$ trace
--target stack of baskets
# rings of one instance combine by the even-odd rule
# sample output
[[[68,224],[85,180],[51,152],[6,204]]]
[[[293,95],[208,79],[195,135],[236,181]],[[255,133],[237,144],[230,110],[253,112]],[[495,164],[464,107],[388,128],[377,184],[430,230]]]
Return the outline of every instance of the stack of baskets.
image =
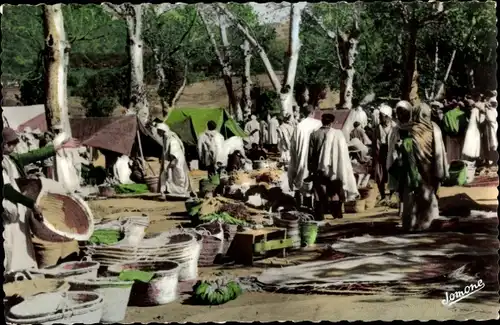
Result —
[[[209,266],[213,265],[216,258],[218,254],[222,253],[223,249],[224,239],[224,234],[221,223],[216,222],[212,222],[214,223],[202,224],[196,227],[196,232],[202,237],[200,254],[198,262],[198,266]]]
[[[124,319],[133,283],[132,281],[122,281],[115,277],[98,278],[97,273],[99,262],[68,262],[55,267],[27,271],[22,281],[16,274],[16,281],[3,285],[7,297],[20,296],[26,300],[15,305],[6,316],[13,322],[20,324],[47,323],[80,323],[119,322]],[[31,307],[36,302],[39,306]]]
[[[112,245],[95,245],[87,244],[84,250],[87,256],[95,261],[99,261],[102,266],[108,267],[113,264],[122,263],[130,261],[152,261],[156,262],[169,260],[177,262],[180,266],[180,270],[179,279],[182,281],[196,279],[198,272],[197,266],[200,250],[199,244],[195,236],[189,233],[169,232],[147,235],[138,245],[130,245],[122,242]]]
[[[134,271],[153,272],[154,275],[150,282],[144,283],[139,281],[134,283],[131,290],[130,300],[129,304],[135,306],[151,306],[165,304],[173,301],[177,298],[179,277],[180,268],[178,263],[166,260],[167,261],[147,262],[133,262],[117,264],[113,265],[108,268],[108,273],[115,276],[119,275],[123,271]]]

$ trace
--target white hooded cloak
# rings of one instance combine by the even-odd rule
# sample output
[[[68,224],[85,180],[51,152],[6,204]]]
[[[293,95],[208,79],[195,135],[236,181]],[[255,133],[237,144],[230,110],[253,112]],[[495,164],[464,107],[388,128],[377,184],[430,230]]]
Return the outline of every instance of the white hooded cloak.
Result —
[[[279,122],[278,121],[276,117],[272,117],[269,121],[269,144],[273,145],[277,145],[279,140],[278,137]]]
[[[309,143],[310,137],[313,132],[322,127],[322,122],[312,117],[307,117],[298,124],[293,133],[290,143],[290,160],[288,170],[288,178],[290,190],[302,188],[303,182],[308,176],[308,171],[307,167],[308,163]]]
[[[342,181],[346,196],[347,201],[354,200],[359,194],[356,180],[349,155],[347,142],[342,131],[332,128],[331,128],[326,137],[325,144],[322,148],[320,154],[319,169],[323,171],[330,180],[334,180],[338,179]]]
[[[168,129],[165,133],[163,145],[164,152],[163,155],[163,163],[161,177],[161,187],[160,189],[161,193],[165,193],[176,195],[189,196],[191,185],[189,177],[189,169],[185,157],[185,150],[182,142],[176,133]]]
[[[260,142],[260,125],[258,121],[257,120],[255,115],[252,115],[250,121],[246,123],[244,131],[248,134],[248,136],[247,141],[250,145],[254,143],[259,144]]]
[[[223,162],[223,154],[224,138],[219,132],[215,130],[211,131],[208,130],[201,134],[198,140],[198,154],[201,162],[207,166],[214,165],[218,162]]]

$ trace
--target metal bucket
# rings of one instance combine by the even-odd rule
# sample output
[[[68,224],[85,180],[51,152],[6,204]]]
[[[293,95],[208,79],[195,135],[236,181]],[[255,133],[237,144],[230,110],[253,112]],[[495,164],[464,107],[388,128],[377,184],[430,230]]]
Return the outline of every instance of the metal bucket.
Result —
[[[145,177],[145,182],[147,186],[149,191],[152,193],[158,193],[159,191],[159,177],[157,176],[147,176],[149,177]]]
[[[287,232],[287,237],[292,239],[293,245],[292,243],[292,248],[295,249],[299,249],[301,246],[300,240],[299,219],[297,218],[286,220],[287,219],[282,219],[280,215],[277,214],[273,216],[273,221],[275,226],[281,228],[286,228]]]

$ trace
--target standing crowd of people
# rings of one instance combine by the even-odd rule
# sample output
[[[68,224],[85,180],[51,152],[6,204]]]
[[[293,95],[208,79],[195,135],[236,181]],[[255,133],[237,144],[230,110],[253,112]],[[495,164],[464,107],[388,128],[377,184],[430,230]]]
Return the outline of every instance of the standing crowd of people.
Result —
[[[439,213],[437,192],[441,183],[448,177],[448,161],[445,143],[445,138],[463,133],[462,159],[489,165],[496,161],[497,139],[496,102],[496,91],[485,96],[477,95],[442,103],[436,102],[413,105],[406,101],[400,101],[393,107],[383,103],[371,113],[371,123],[362,107],[357,107],[352,111],[345,125],[340,129],[334,127],[335,115],[326,113],[321,115],[321,121],[314,117],[315,110],[311,108],[307,117],[273,115],[259,121],[255,115],[243,126],[248,138],[232,137],[225,140],[214,121],[207,122],[207,129],[198,138],[197,151],[200,168],[208,172],[210,178],[224,169],[228,172],[244,169],[247,163],[268,158],[271,153],[278,154],[281,165],[286,167],[288,180],[287,192],[293,192],[299,206],[305,197],[313,197],[312,207],[316,220],[323,220],[326,214],[332,214],[333,218],[342,218],[343,203],[358,199],[360,182],[356,180],[354,164],[368,166],[369,171],[365,173],[373,175],[383,201],[397,192],[399,199],[399,212],[404,229],[411,231],[426,230]],[[18,134],[6,126],[3,130],[3,171],[4,185],[3,216],[6,259],[4,265],[6,270],[17,270],[35,265],[27,217],[41,218],[40,210],[33,201],[21,192],[16,181],[25,176],[25,167],[33,162],[51,159],[61,148],[76,148],[80,145],[73,139],[47,145],[39,149],[20,154],[14,152],[20,141]],[[157,123],[154,127],[163,144],[159,186],[160,193],[187,197],[195,195],[190,178],[185,146],[181,138],[164,123]],[[124,164],[138,165],[137,159]]]

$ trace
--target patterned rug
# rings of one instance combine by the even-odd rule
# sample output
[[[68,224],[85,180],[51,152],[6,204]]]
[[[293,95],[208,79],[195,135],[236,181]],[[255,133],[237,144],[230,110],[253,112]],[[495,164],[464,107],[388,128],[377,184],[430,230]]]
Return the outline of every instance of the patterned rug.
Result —
[[[428,295],[459,289],[482,278],[486,285],[485,291],[492,292],[498,290],[498,254],[499,244],[496,232],[498,219],[495,213],[473,211],[471,215],[438,231],[429,233],[384,235],[365,235],[336,240],[329,248],[329,254],[324,253],[321,260],[294,266],[265,270],[257,279],[265,290],[288,292],[330,293],[349,292],[388,292],[396,294]],[[456,230],[466,230],[469,226],[474,232],[462,232]]]

